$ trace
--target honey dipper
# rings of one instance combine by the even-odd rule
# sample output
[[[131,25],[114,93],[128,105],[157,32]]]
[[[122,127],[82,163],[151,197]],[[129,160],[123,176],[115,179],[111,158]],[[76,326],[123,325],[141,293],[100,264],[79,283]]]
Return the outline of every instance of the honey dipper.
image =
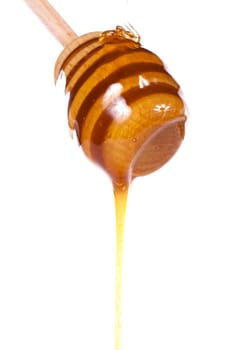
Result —
[[[68,117],[69,127],[76,132],[79,142],[86,156],[104,169],[108,174],[113,184],[115,198],[117,230],[116,271],[116,311],[115,350],[120,350],[121,345],[121,300],[122,266],[124,221],[126,208],[128,189],[134,178],[149,174],[157,170],[167,162],[176,152],[184,138],[186,117],[185,112],[185,105],[180,95],[180,87],[166,69],[161,59],[155,54],[141,46],[140,37],[132,27],[125,28],[118,26],[113,30],[89,33],[78,37],[46,0],[32,1],[24,0],[28,4],[65,48],[57,60],[55,68],[55,81],[62,70],[66,75],[66,92],[70,93],[68,108]]]

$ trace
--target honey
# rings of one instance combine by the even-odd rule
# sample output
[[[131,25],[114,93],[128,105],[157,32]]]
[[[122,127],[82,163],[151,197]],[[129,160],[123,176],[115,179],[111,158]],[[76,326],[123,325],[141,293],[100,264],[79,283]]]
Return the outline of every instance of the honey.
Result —
[[[124,221],[126,208],[128,189],[134,178],[146,175],[157,170],[167,162],[175,153],[179,147],[184,137],[186,116],[185,111],[185,105],[181,97],[179,85],[167,71],[161,59],[155,54],[141,46],[140,37],[137,33],[128,31],[119,26],[114,30],[90,33],[79,37],[66,47],[59,57],[55,67],[55,80],[63,70],[66,77],[66,92],[70,93],[68,108],[68,121],[70,129],[75,131],[80,144],[87,157],[100,166],[107,172],[113,184],[116,212],[116,315],[115,350],[120,350],[121,338],[121,297]]]
[[[122,291],[122,282],[123,260],[124,232],[125,220],[126,208],[127,206],[128,188],[124,186],[117,187],[116,184],[114,188],[114,192],[116,215],[116,281],[115,286],[116,284],[115,308],[115,350],[121,350],[121,339],[122,317],[122,303],[121,299]]]

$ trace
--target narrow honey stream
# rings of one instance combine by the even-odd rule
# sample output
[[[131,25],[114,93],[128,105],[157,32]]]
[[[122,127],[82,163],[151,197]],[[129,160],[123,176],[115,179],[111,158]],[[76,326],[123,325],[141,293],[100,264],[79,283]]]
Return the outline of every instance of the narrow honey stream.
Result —
[[[116,220],[116,283],[115,288],[116,286],[115,303],[115,350],[121,350],[122,313],[122,288],[123,256],[124,238],[125,218],[127,205],[128,191],[128,186],[116,186],[115,184],[114,189],[115,204]]]

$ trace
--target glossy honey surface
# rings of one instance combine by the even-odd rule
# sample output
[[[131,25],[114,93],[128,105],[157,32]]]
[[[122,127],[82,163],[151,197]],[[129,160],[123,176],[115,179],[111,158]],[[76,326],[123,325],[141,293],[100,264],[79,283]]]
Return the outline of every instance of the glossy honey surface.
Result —
[[[105,169],[115,183],[129,184],[135,177],[148,174],[158,169],[168,161],[176,151],[184,137],[185,111],[185,106],[179,92],[179,85],[166,70],[162,61],[158,56],[142,47],[138,39],[132,38],[120,27],[113,31],[90,33],[80,37],[64,50],[57,62],[55,70],[56,79],[60,71],[64,71],[66,78],[66,91],[70,93],[68,112],[69,125],[71,129],[75,129],[81,146],[88,157]]]

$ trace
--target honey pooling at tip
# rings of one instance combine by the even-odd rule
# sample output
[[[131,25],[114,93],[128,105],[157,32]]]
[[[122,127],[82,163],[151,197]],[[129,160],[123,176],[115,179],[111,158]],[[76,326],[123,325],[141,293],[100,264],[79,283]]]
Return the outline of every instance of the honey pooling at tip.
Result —
[[[160,168],[171,158],[179,147],[184,137],[185,113],[185,105],[180,95],[179,85],[167,71],[161,59],[155,54],[141,46],[140,37],[118,26],[115,30],[89,33],[78,38],[65,48],[57,60],[55,71],[55,80],[61,71],[65,72],[66,82],[66,92],[70,93],[68,108],[68,117],[69,127],[76,132],[79,141],[87,157],[102,167],[109,175],[114,183],[128,185],[136,177],[148,174]]]

